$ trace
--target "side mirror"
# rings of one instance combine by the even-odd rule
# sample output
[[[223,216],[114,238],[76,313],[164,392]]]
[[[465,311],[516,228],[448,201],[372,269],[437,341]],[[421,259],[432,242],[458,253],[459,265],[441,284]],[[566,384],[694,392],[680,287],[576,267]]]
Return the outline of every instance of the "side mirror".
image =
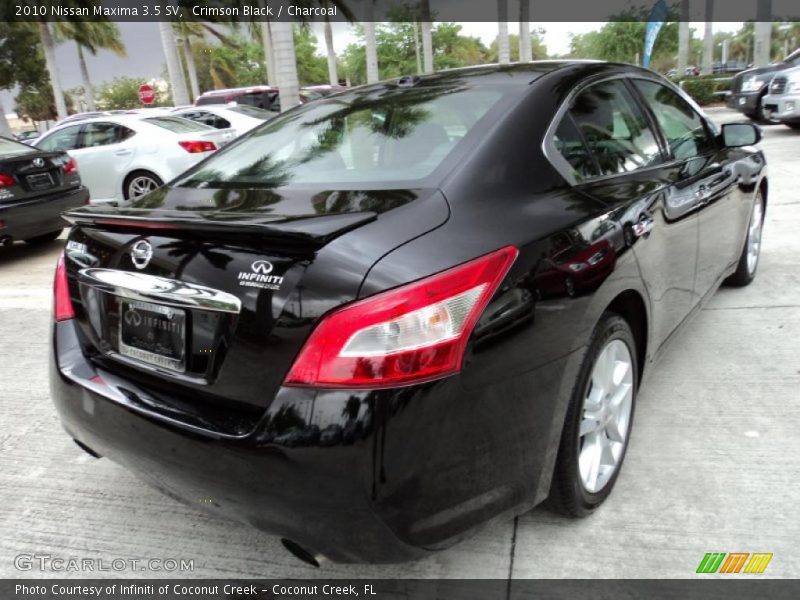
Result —
[[[762,130],[757,126],[748,122],[743,122],[739,123],[730,123],[722,125],[722,139],[724,146],[732,148],[738,147],[756,145],[762,138]]]

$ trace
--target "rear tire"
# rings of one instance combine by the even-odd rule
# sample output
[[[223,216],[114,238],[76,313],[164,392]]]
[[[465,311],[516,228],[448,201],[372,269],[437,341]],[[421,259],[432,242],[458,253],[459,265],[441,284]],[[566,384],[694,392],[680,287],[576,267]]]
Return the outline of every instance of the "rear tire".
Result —
[[[158,176],[151,172],[144,170],[140,170],[130,173],[125,179],[123,185],[123,194],[126,200],[134,200],[151,192],[163,185],[163,182]]]
[[[586,517],[599,507],[611,493],[624,460],[632,425],[638,384],[638,371],[636,346],[630,326],[624,319],[613,313],[605,313],[595,328],[573,391],[563,430],[548,503],[556,511],[572,517]]]
[[[46,243],[56,240],[62,233],[63,229],[58,229],[60,230],[50,232],[24,240],[27,244],[36,245]]]
[[[736,271],[723,282],[727,285],[741,287],[749,285],[755,278],[760,257],[762,232],[763,232],[764,206],[763,193],[759,190],[756,195],[753,208],[748,226],[748,231],[744,246],[738,262]]]

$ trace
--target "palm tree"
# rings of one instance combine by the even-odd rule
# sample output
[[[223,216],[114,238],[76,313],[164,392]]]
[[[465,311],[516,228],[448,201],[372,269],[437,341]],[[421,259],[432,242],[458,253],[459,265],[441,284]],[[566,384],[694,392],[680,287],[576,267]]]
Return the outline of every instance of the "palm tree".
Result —
[[[508,32],[508,7],[507,0],[498,0],[498,62],[502,64],[506,64],[510,63],[509,35]]]
[[[222,33],[210,25],[206,23],[194,21],[178,21],[171,24],[178,40],[181,41],[182,48],[181,48],[189,78],[190,85],[193,99],[200,95],[200,92],[196,66],[194,60],[193,51],[191,42],[192,38],[201,40],[205,38],[205,33],[209,33],[218,39],[223,45],[231,47],[238,47],[238,44],[230,37]]]
[[[51,85],[55,99],[56,109],[57,116],[59,120],[66,118],[67,114],[67,108],[63,90],[61,85],[55,57],[55,46],[48,22],[41,21],[37,23],[44,52],[46,66],[50,79]]]
[[[519,45],[519,62],[529,62],[533,60],[531,40],[530,21],[530,7],[529,0],[520,0]]]
[[[276,68],[276,77],[279,89],[281,110],[285,111],[299,105],[299,89],[292,23],[283,21],[277,21],[271,24],[272,42]]]
[[[186,105],[190,103],[185,81],[181,67],[171,23],[167,22],[159,22],[158,24],[169,77],[173,103],[175,106]]]
[[[328,17],[326,13],[324,25],[324,35],[327,53],[328,70],[329,74],[329,80],[331,85],[338,85],[339,82],[338,77],[336,57],[333,41],[333,36],[332,29],[329,17]],[[328,2],[325,0],[324,6],[327,10],[328,7]]]
[[[705,25],[703,45],[702,74],[711,74],[713,70],[713,52],[714,48],[713,33],[713,0],[705,0]]]
[[[431,73],[434,71],[433,62],[433,53],[431,23],[431,15],[430,11],[429,0],[420,0],[420,13],[422,37],[424,73]]]
[[[377,46],[375,34],[375,25],[373,13],[373,0],[367,0],[367,20],[363,23],[365,35],[366,67],[367,71],[367,83],[376,83],[379,79],[379,70],[377,54]]]
[[[678,76],[683,76],[688,65],[688,58],[691,40],[691,34],[689,24],[690,11],[689,0],[681,0],[680,11],[678,50],[678,62],[677,66]]]
[[[101,49],[109,50],[121,57],[126,57],[125,47],[121,41],[119,29],[115,23],[108,21],[62,21],[56,23],[54,27],[55,40],[71,40],[76,43],[86,103],[88,111],[95,111],[96,107],[93,87],[85,60],[84,49],[94,55]]]

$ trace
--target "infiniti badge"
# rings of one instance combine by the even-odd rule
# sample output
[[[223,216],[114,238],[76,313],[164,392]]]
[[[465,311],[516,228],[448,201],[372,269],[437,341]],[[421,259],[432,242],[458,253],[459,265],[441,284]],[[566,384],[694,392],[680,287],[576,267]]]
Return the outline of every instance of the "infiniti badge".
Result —
[[[153,252],[152,245],[146,240],[140,240],[134,244],[131,250],[131,259],[134,266],[138,269],[142,269],[146,268],[152,258]]]
[[[44,166],[45,162],[43,158],[34,158],[32,162],[33,166],[36,167],[40,168]]]

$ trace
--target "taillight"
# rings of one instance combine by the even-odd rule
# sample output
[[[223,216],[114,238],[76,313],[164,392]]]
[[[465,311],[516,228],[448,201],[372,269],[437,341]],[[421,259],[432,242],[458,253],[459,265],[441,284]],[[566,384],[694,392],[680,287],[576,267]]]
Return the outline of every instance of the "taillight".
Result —
[[[11,175],[4,173],[0,173],[0,188],[4,188],[11,187],[16,185],[16,179]]]
[[[312,332],[285,379],[284,385],[293,386],[364,388],[378,388],[422,382],[459,372],[469,336],[476,323],[516,258],[518,251],[514,246],[508,246],[500,250],[424,279],[348,305],[327,315]]]
[[[200,153],[212,151],[217,149],[216,145],[212,142],[208,141],[178,141],[180,146],[190,153]]]
[[[58,260],[55,273],[54,284],[54,317],[57,322],[71,319],[75,317],[74,310],[70,296],[68,285],[64,253],[62,253]]]
[[[69,160],[63,165],[64,175],[74,174],[78,172],[78,167],[77,163],[74,158],[69,158]]]

